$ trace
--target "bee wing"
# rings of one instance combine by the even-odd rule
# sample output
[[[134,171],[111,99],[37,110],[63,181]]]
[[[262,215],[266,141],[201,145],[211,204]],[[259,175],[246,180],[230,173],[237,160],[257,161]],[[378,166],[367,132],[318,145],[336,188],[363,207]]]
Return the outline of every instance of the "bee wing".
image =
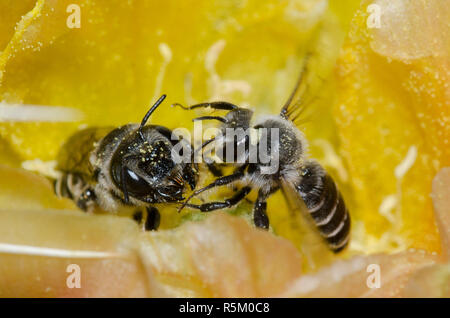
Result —
[[[94,148],[94,144],[102,138],[108,133],[114,129],[113,127],[90,127],[77,132],[69,138],[61,148],[58,154],[57,159],[58,164],[57,169],[63,171],[68,171],[82,175],[91,176],[93,172],[89,159],[89,155]]]
[[[293,184],[285,180],[282,180],[281,185],[282,192],[288,204],[289,210],[290,227],[295,236],[293,239],[306,259],[306,268],[313,270],[328,263],[333,260],[334,256],[321,236],[313,221],[307,208],[303,200],[294,187]]]
[[[308,62],[310,59],[310,54],[308,53],[304,58],[303,65],[299,76],[295,85],[295,87],[288,99],[282,108],[280,115],[284,116],[294,122],[300,115],[305,109],[305,103],[303,102],[305,99],[305,93],[307,90],[307,84],[305,79],[308,73]]]
[[[296,83],[295,87],[281,111],[280,114],[291,121],[295,124],[298,125],[307,120],[307,117],[312,114],[305,114],[310,111],[310,106],[314,104],[320,96],[321,90],[319,89],[323,86],[325,79],[321,77],[317,71],[320,67],[319,62],[321,52],[315,52],[316,48],[314,46],[305,56],[303,60],[303,65]]]
[[[310,106],[322,97],[323,87],[333,68],[339,52],[334,48],[338,46],[336,36],[332,30],[332,26],[321,23],[313,35],[312,39],[309,44],[303,60],[301,70],[293,90],[291,94],[281,110],[280,115],[288,119],[297,125],[306,121],[311,114],[306,114],[306,110],[310,111]]]

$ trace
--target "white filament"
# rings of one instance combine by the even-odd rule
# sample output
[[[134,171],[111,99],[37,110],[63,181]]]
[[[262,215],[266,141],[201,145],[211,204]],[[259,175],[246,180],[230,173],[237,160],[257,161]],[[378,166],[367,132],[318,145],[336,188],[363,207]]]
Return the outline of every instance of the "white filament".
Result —
[[[76,109],[68,107],[24,104],[10,104],[3,102],[0,105],[0,122],[5,122],[9,121],[16,122],[73,122],[80,121],[83,117],[83,113]]]
[[[21,245],[4,243],[0,243],[0,253],[20,255],[31,255],[52,257],[61,258],[89,258],[93,259],[114,258],[123,257],[123,255],[118,253],[104,252],[93,251],[83,250],[71,250],[51,248],[34,246],[26,245]]]

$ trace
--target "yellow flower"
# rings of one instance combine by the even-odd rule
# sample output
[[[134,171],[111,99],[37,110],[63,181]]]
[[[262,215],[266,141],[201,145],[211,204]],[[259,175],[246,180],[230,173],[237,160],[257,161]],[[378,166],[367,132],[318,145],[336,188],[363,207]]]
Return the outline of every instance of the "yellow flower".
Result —
[[[74,8],[70,0],[5,1],[0,2],[0,272],[0,296],[212,296],[393,296],[448,295],[448,215],[450,148],[449,28],[450,6],[438,1],[329,1],[323,0],[175,1],[127,1],[83,0]],[[307,51],[312,53],[308,90],[310,120],[300,127],[310,142],[310,151],[332,174],[345,197],[352,219],[352,241],[347,251],[337,256],[308,246],[280,193],[270,199],[268,212],[273,232],[263,233],[237,217],[220,212],[207,215],[187,212],[179,215],[173,207],[164,208],[160,232],[142,234],[130,219],[106,215],[82,215],[70,201],[56,198],[43,174],[50,174],[60,145],[80,127],[114,125],[139,122],[149,105],[163,92],[169,95],[165,103],[150,121],[172,128],[181,127],[192,128],[193,114],[167,106],[174,102],[187,104],[220,99],[253,108],[259,113],[276,113],[292,90]],[[76,263],[83,269],[83,289],[67,289],[67,265]],[[366,283],[368,265],[380,264],[385,280],[380,289],[370,289]],[[230,213],[248,219],[252,205],[244,203]],[[25,170],[41,171],[40,175]]]

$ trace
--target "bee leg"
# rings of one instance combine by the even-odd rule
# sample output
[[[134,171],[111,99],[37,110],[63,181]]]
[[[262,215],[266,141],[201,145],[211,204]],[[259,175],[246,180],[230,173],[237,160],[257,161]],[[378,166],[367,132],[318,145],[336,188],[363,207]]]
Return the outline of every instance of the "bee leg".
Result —
[[[160,224],[160,214],[157,208],[153,207],[148,207],[146,208],[147,216],[145,223],[145,229],[146,231],[150,231],[157,230]]]
[[[207,190],[217,187],[229,184],[240,179],[244,176],[244,171],[246,167],[247,166],[242,166],[234,173],[230,175],[220,177],[208,185],[196,191],[189,197],[186,200],[180,207],[179,212],[184,208],[193,197]]]
[[[239,108],[239,107],[233,104],[228,102],[218,101],[219,102],[202,103],[187,107],[183,106],[183,105],[178,103],[172,104],[172,108],[174,106],[179,106],[185,110],[190,110],[198,108],[205,108],[210,107],[214,109],[225,110],[233,110]]]
[[[214,137],[210,139],[205,141],[202,145],[193,151],[192,156],[192,160],[196,165],[197,167],[197,160],[196,160],[200,151],[201,151],[207,146],[211,143],[215,141],[215,137]],[[207,161],[209,160],[205,160],[206,164],[211,163]],[[203,153],[202,155],[204,155]],[[209,166],[208,167],[209,169]]]
[[[247,198],[245,198],[245,201],[248,203],[252,204],[255,203],[251,200]]]
[[[155,230],[159,227],[160,221],[160,214],[158,210],[154,207],[146,207],[143,209],[145,210],[139,209],[133,214],[133,218],[141,227],[143,231],[151,231]]]
[[[132,217],[134,221],[135,221],[139,224],[141,224],[141,223],[143,219],[143,213],[141,209],[137,209],[139,210],[136,210]]]
[[[220,177],[208,185],[196,191],[193,195],[194,196],[195,196],[207,190],[217,187],[229,184],[240,179],[244,176],[244,169],[240,168],[234,173],[230,175]]]
[[[195,121],[208,120],[217,120],[223,123],[227,123],[227,121],[224,117],[216,116],[201,116],[203,117],[198,117],[193,119],[194,123]]]
[[[197,209],[203,212],[208,212],[220,209],[228,208],[233,206],[237,204],[241,201],[250,193],[251,189],[250,187],[246,186],[240,190],[232,197],[222,202],[210,202],[199,205],[191,204],[187,204],[187,206],[192,208]]]
[[[268,229],[269,227],[269,221],[268,217],[266,213],[267,207],[267,195],[259,191],[258,196],[254,206],[253,213],[253,217],[254,223],[256,227],[264,229]]]
[[[207,162],[206,164],[208,168],[209,171],[216,177],[222,177],[223,175],[223,171],[213,162]]]
[[[194,170],[192,166],[191,165],[187,165],[183,170],[183,177],[182,175],[183,180],[187,182],[192,190],[194,190],[196,186],[196,180]]]

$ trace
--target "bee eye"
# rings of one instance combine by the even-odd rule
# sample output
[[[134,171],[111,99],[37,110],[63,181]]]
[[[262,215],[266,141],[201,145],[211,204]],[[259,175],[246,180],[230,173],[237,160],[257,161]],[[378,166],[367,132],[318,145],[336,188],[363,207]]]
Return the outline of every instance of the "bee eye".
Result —
[[[137,175],[136,173],[131,170],[127,168],[125,168],[125,180],[124,180],[126,187],[127,191],[131,194],[135,196],[142,196],[147,195],[152,192],[152,188],[149,183],[142,178]]]
[[[117,160],[113,160],[111,166],[111,170],[112,178],[116,186],[123,191],[126,189],[127,193],[130,195],[138,198],[146,196],[154,192],[153,186],[146,181],[146,180],[141,177],[133,170],[127,167],[122,165],[121,161]]]

